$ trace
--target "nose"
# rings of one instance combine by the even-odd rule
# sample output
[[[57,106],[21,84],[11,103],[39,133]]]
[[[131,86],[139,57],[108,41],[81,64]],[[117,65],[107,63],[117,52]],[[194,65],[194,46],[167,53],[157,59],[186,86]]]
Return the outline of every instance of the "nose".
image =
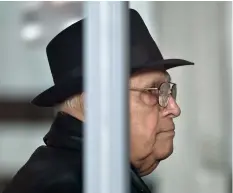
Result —
[[[166,116],[171,116],[172,118],[176,118],[176,117],[180,116],[181,112],[181,110],[179,106],[175,100],[171,95],[168,100],[168,104],[166,108],[164,108],[163,115]]]

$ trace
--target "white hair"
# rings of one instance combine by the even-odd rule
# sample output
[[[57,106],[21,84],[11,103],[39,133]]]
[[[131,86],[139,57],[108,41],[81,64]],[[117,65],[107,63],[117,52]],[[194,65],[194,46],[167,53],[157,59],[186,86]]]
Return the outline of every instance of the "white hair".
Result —
[[[69,98],[59,105],[57,108],[62,111],[62,110],[67,109],[73,109],[83,112],[84,110],[83,106],[84,107],[82,96],[82,94],[78,94],[80,95],[75,95]]]

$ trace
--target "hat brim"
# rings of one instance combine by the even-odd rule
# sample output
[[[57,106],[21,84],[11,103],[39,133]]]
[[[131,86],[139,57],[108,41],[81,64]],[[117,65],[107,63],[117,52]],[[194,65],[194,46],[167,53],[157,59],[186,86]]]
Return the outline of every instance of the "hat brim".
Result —
[[[52,107],[58,104],[63,102],[70,97],[83,91],[82,87],[83,88],[82,82],[82,78],[80,76],[78,77],[73,77],[53,86],[41,93],[32,100],[31,103],[37,106],[42,107]]]
[[[147,63],[143,65],[138,67],[134,67],[131,69],[131,73],[133,73],[141,70],[142,69],[146,69],[163,70],[168,70],[168,69],[180,66],[194,65],[194,63],[186,60],[180,59],[162,59],[164,60],[154,61],[150,61]]]
[[[34,98],[31,102],[33,104],[40,107],[51,107],[63,102],[64,101],[68,98],[83,91],[83,83],[82,78],[78,74],[77,77],[73,76],[71,78],[67,79],[64,81],[51,87],[40,94]],[[152,61],[137,67],[131,67],[131,74],[138,71],[142,69],[162,69],[167,70],[174,67],[190,65],[194,65],[194,63],[186,60],[180,59],[163,59],[165,60],[156,61]]]

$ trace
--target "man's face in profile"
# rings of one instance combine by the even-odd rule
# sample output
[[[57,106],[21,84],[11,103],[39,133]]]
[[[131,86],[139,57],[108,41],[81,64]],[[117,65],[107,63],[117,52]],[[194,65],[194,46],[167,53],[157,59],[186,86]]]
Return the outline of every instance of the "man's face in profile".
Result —
[[[173,151],[173,140],[175,133],[174,131],[175,127],[172,119],[179,116],[181,112],[179,107],[176,102],[174,95],[176,91],[175,84],[170,83],[171,81],[170,75],[165,71],[142,71],[132,76],[130,80],[130,91],[129,95],[130,99],[130,140],[131,138],[130,147],[130,157],[132,162],[138,169],[141,175],[146,175],[152,172],[157,166],[160,160],[165,159],[171,155]]]

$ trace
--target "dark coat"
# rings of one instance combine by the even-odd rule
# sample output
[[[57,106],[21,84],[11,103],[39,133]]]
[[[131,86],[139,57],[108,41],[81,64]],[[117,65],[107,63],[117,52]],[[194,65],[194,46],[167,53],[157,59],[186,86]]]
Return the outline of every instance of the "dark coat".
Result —
[[[50,130],[44,138],[45,145],[37,148],[25,165],[19,170],[3,193],[82,193],[83,186],[82,163],[82,122],[67,114],[59,112],[56,117],[52,125]],[[150,192],[148,188],[137,174],[135,169],[131,168],[131,193],[137,193],[141,192],[148,193]]]

